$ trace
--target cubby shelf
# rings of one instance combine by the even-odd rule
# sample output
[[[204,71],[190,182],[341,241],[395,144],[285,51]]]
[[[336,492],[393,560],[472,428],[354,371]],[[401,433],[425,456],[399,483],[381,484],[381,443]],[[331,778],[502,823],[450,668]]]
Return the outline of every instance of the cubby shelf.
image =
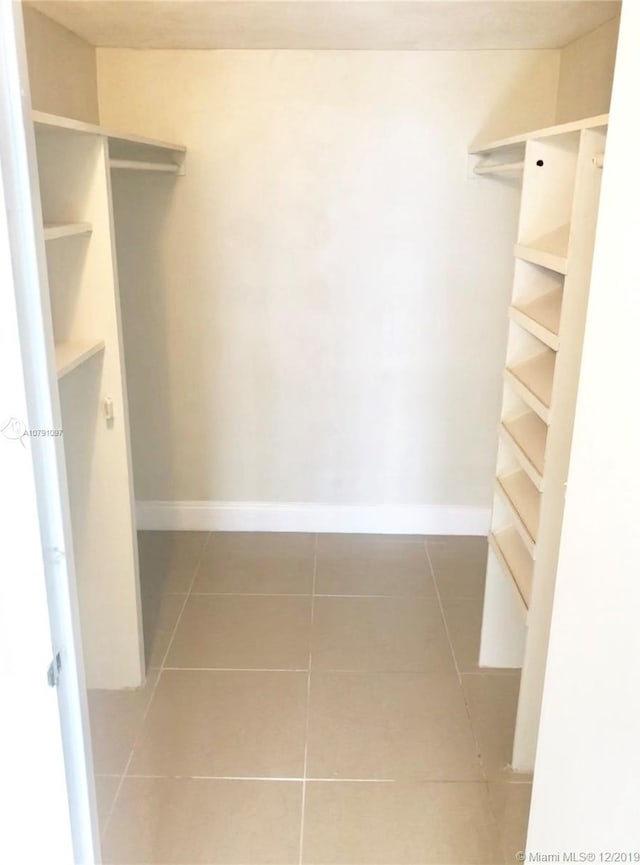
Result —
[[[55,347],[56,367],[58,379],[62,378],[77,368],[85,362],[97,354],[103,352],[105,348],[105,342],[102,340],[80,340],[76,341],[68,341],[57,343]]]
[[[51,241],[67,237],[90,234],[92,231],[92,227],[91,223],[81,222],[79,223],[50,223],[44,225],[44,237],[46,241]]]
[[[509,527],[489,534],[489,542],[497,558],[506,574],[513,580],[523,601],[525,608],[528,609],[530,602],[533,579],[533,561],[517,530],[513,527]]]
[[[529,412],[506,418],[501,422],[501,431],[506,440],[508,440],[517,459],[523,469],[529,476],[539,491],[544,489],[544,460],[548,427],[533,411]]]
[[[555,353],[548,349],[505,369],[504,375],[515,391],[536,413],[545,423],[549,422],[555,363]]]
[[[515,303],[510,307],[509,314],[511,319],[534,336],[539,339],[552,350],[557,351],[559,346],[559,330],[562,302],[562,289],[558,288],[533,298]]]
[[[496,477],[497,489],[513,516],[521,537],[532,558],[535,558],[535,545],[538,528],[540,497],[539,493],[525,472],[520,470]]]
[[[567,273],[568,259],[569,225],[558,228],[530,242],[521,242],[515,245],[514,252],[516,257],[564,275]]]

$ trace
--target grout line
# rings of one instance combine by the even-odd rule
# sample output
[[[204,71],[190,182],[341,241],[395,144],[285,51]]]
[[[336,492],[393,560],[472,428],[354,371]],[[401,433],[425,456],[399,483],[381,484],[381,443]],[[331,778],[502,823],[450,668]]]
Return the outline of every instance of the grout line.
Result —
[[[428,547],[425,541],[424,549],[436,595],[437,600],[446,634],[451,654],[460,684],[462,684],[461,676],[448,625],[441,597]]]
[[[306,801],[306,794],[310,717],[311,677],[313,634],[316,591],[316,584],[318,553],[318,534],[314,538],[314,553],[309,636],[309,647],[307,680],[305,735],[305,742],[303,768],[303,776],[301,800],[301,814],[299,844],[299,865],[303,863],[304,825]]]
[[[457,672],[451,673],[447,671],[442,671],[426,669],[366,668],[330,668],[316,667],[312,672],[326,674],[333,674],[390,675],[401,675],[424,676],[432,678],[447,678],[453,675],[459,679]],[[311,670],[307,668],[276,668],[194,667],[180,667],[168,666],[162,668],[162,672],[222,672],[245,673],[305,673],[310,674]],[[481,676],[497,675],[502,676],[502,671],[497,674],[487,673],[470,673],[462,672],[462,676],[472,675]],[[511,673],[505,673],[504,677],[509,677]],[[160,668],[152,668],[156,671],[160,671]]]
[[[210,533],[208,533],[200,552],[188,592],[184,594],[184,600],[170,639],[167,649],[164,655],[159,668],[150,668],[144,672],[146,679],[148,673],[156,674],[156,678],[135,733],[129,755],[108,813],[104,823],[100,828],[100,841],[105,837],[115,808],[116,803],[133,758],[135,744],[143,728],[159,683],[165,661],[187,601],[205,549],[210,537]],[[182,596],[182,593],[175,593]]]
[[[171,649],[177,630],[181,621],[184,610],[191,595],[193,586],[199,570],[203,557],[211,536],[211,532],[209,532],[204,542],[197,560],[189,586],[188,590],[184,597],[184,600],[173,629],[166,649],[160,664],[160,672],[164,671],[167,658]]]
[[[308,668],[258,668],[212,667],[184,667],[166,666],[161,669],[165,672],[238,672],[249,673],[308,673]]]
[[[170,775],[131,773],[126,776],[126,780],[133,779],[158,780],[193,780],[226,781],[271,782],[306,783],[345,783],[390,784],[435,784],[439,785],[450,784],[461,784],[486,785],[487,781],[483,779],[427,779],[420,777],[382,778],[342,777],[332,777],[266,776],[222,775],[182,775],[176,774]],[[522,781],[517,783],[525,784],[529,782]]]
[[[128,769],[133,757],[133,749],[131,749],[122,774],[119,779],[119,782],[109,810],[103,826],[100,827],[100,841],[102,842],[105,837],[112,818],[112,816],[115,810],[115,806],[119,796],[126,777]]]
[[[407,594],[376,594],[356,593],[352,594],[324,593],[316,593],[315,598],[346,598],[363,599],[374,598],[387,600],[402,599],[426,599],[435,600],[435,594],[419,594],[415,593]],[[288,597],[301,598],[308,598],[313,597],[313,592],[301,593],[267,593],[245,592],[205,592],[200,591],[189,593],[194,596],[215,597],[265,597],[284,598]],[[454,600],[477,600],[474,598],[457,598]],[[172,593],[175,595],[180,595],[185,593]]]
[[[459,681],[468,722],[475,746],[477,756],[481,771],[486,783],[488,784],[488,775],[473,721],[469,704],[463,686],[463,677],[458,665],[456,654],[454,650],[450,632],[436,579],[434,570],[427,543],[425,542],[425,551],[436,590],[437,596],[441,611],[441,613]],[[495,822],[496,818],[492,813]]]

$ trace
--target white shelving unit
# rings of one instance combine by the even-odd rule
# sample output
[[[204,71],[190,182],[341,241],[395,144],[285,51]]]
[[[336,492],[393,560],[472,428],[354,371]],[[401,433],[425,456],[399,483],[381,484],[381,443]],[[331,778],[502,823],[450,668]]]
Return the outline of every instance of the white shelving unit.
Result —
[[[501,415],[480,656],[480,666],[522,667],[522,673],[512,763],[514,770],[531,771],[534,764],[564,501],[597,216],[602,163],[608,119],[606,115],[475,146],[470,151],[478,160],[475,172],[499,176],[501,163],[511,167],[518,158],[524,162],[522,195],[517,240],[514,250],[514,275]]]
[[[94,688],[120,689],[141,686],[145,676],[127,400],[115,252],[110,170],[118,160],[127,160],[127,167],[160,172],[184,173],[185,148],[165,142],[118,133],[62,117],[34,112],[39,182],[46,246],[52,336],[62,417],[78,600],[87,686]]]

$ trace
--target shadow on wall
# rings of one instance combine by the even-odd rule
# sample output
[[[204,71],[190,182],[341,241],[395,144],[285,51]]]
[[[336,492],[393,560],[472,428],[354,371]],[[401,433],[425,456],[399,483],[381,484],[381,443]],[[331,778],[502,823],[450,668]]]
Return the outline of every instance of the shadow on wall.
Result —
[[[163,272],[165,252],[161,241],[168,234],[164,230],[175,191],[176,178],[138,172],[112,172],[112,187],[126,374],[130,420],[135,500],[148,498],[147,485],[170,486],[172,477],[171,412],[169,403],[171,370],[170,344],[166,328],[167,314]],[[153,442],[146,440],[146,430],[153,430]],[[149,453],[153,453],[153,462],[149,462]],[[158,289],[152,293],[148,286]]]

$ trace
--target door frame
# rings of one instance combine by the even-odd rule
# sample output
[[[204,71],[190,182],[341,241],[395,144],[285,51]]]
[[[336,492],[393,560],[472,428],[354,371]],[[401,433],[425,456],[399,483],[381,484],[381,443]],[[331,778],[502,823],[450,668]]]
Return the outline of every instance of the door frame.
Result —
[[[51,317],[35,148],[21,2],[0,3],[0,261],[3,290],[0,295],[2,395],[0,424],[4,427],[13,419],[0,441],[3,487],[1,524],[10,563],[0,591],[0,604],[8,613],[6,638],[13,639],[4,656],[11,675],[2,685],[20,695],[20,722],[11,725],[10,753],[30,755],[21,772],[31,786],[30,797],[21,803],[8,787],[6,799],[16,805],[11,835],[0,840],[0,851],[15,834],[16,853],[0,857],[17,863],[31,861],[70,862],[68,844],[74,861],[89,865],[100,861],[99,838],[87,700],[82,654],[64,453],[61,436],[50,432],[62,429],[51,328],[45,326]],[[54,669],[55,685],[51,688],[47,680],[48,666],[59,655],[59,670]],[[43,846],[39,856],[26,851],[29,846]]]

